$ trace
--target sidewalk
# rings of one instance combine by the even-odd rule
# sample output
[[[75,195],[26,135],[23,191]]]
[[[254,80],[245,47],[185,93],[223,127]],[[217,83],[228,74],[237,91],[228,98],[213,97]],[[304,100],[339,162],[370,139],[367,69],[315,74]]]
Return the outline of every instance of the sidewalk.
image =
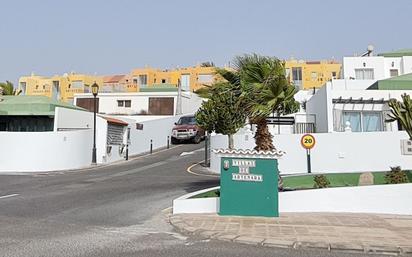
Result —
[[[171,215],[169,219],[171,224],[183,233],[197,235],[207,238],[250,244],[277,247],[304,248],[314,248],[332,251],[341,251],[375,253],[379,253],[407,256],[412,256],[412,216],[388,215],[358,214],[310,213],[284,213],[278,218],[221,216],[214,214],[183,214]]]

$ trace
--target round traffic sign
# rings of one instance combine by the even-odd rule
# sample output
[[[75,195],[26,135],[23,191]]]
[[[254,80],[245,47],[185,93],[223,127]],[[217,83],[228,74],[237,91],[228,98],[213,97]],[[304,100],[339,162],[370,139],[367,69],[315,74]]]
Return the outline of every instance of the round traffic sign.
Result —
[[[309,149],[313,148],[316,142],[314,136],[310,134],[306,134],[302,136],[301,140],[301,144],[305,149]]]

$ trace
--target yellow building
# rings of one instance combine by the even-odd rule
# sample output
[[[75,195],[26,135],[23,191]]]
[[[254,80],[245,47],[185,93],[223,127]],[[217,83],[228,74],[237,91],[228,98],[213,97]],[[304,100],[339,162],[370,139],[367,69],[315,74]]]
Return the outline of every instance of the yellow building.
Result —
[[[311,61],[293,60],[294,59],[285,61],[286,76],[288,77],[289,81],[295,85],[299,89],[307,89],[318,88],[322,86],[333,78],[340,78],[341,70],[341,64],[334,61]]]
[[[32,74],[31,76],[24,76],[19,79],[19,84],[18,89],[21,90],[22,94],[29,95],[41,95],[50,97],[57,100],[61,100],[67,102],[72,102],[74,94],[79,93],[86,93],[91,92],[90,86],[95,82],[100,85],[104,84],[103,83],[103,77],[81,74],[72,73],[68,74],[61,76],[45,77]]]
[[[198,89],[204,85],[208,85],[212,84],[215,80],[215,74],[214,67],[210,67],[194,66],[196,67],[180,68],[169,70],[161,70],[157,69],[147,68],[134,69],[131,74],[133,84],[137,85],[142,88],[153,86],[159,86],[163,85],[176,86],[176,88],[180,79],[182,90],[189,91],[194,91]]]

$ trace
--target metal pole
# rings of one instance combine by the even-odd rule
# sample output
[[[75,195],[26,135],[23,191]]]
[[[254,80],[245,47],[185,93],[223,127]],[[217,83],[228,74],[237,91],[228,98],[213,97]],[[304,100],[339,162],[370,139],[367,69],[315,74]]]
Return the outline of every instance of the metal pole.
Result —
[[[169,149],[170,145],[169,135],[168,137],[167,135],[167,149]]]
[[[92,164],[96,165],[96,107],[96,95],[94,95],[94,122],[93,131],[94,129],[93,138],[93,142],[92,159]]]
[[[150,154],[152,154],[153,150],[153,141],[151,138],[150,143]]]
[[[307,165],[308,173],[311,173],[311,162],[310,149],[307,149]]]
[[[206,132],[205,141],[205,160],[204,162],[206,167],[208,167],[208,132]]]

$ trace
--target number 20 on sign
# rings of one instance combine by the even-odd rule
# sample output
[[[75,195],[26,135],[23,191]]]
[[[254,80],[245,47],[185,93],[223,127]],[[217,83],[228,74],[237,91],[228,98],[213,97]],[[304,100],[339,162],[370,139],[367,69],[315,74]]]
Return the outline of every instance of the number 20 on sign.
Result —
[[[315,140],[314,136],[313,136],[310,134],[306,134],[302,136],[301,141],[301,145],[306,149],[312,149],[314,146],[316,141]]]

